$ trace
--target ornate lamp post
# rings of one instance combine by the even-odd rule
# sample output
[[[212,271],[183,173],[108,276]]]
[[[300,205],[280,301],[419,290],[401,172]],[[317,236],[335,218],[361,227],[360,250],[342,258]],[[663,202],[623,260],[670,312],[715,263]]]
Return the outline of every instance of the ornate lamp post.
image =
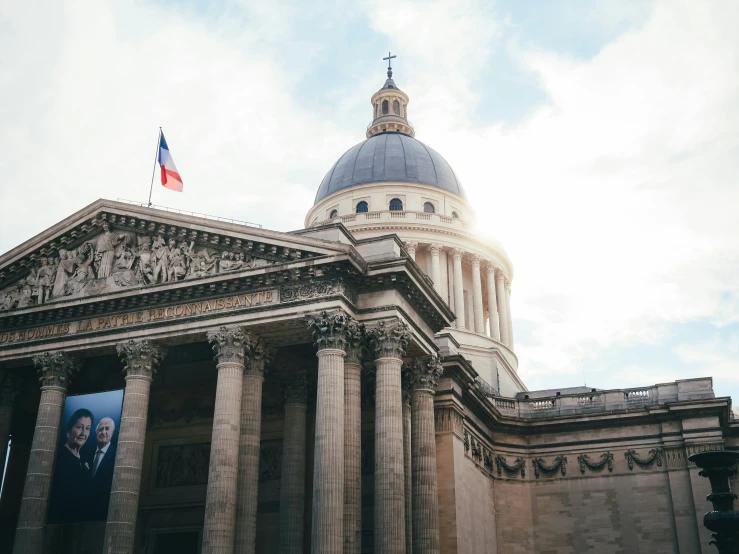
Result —
[[[710,544],[715,544],[720,554],[739,554],[739,511],[733,510],[733,502],[738,496],[730,491],[729,478],[737,472],[736,464],[739,459],[739,452],[725,451],[710,451],[692,455],[688,459],[701,468],[699,475],[706,477],[710,480],[711,492],[706,498],[713,503],[713,511],[706,513],[704,517],[704,524],[712,533],[713,539]]]

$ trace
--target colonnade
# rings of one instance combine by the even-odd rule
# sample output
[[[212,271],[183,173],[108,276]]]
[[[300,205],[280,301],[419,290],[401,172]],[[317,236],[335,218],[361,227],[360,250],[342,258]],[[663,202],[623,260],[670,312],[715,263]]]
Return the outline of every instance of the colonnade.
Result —
[[[374,551],[379,554],[436,554],[440,552],[433,396],[442,367],[437,358],[417,359],[404,368],[403,361],[411,335],[406,324],[394,317],[365,328],[341,313],[323,313],[308,320],[317,349],[318,363],[311,530],[311,554],[359,554],[361,550],[361,355],[367,350],[374,360],[375,384],[375,430]],[[261,423],[261,401],[266,353],[262,341],[251,337],[241,326],[219,328],[206,333],[216,355],[217,382],[201,551],[206,554],[255,553]],[[126,384],[104,544],[105,553],[128,554],[133,552],[151,381],[166,350],[149,339],[119,343],[117,350],[125,365]],[[41,397],[13,552],[17,554],[41,554],[56,449],[68,385],[80,367],[77,360],[65,352],[52,352],[33,357],[41,375]],[[303,554],[304,536],[307,389],[305,370],[296,369],[281,376],[285,410],[280,505],[279,551],[283,554]]]
[[[513,349],[513,337],[510,304],[510,284],[501,270],[489,261],[476,254],[469,254],[458,248],[447,249],[452,268],[447,280],[450,288],[450,305],[456,316],[455,326],[459,329],[467,329],[467,322],[464,298],[463,263],[465,256],[469,258],[472,277],[472,331],[482,334],[487,332],[488,336]],[[430,256],[430,277],[437,292],[442,293],[442,281],[440,257],[445,248],[440,244],[433,243],[426,245]],[[419,243],[414,241],[408,241],[403,244],[409,256],[415,261]],[[483,275],[485,283],[485,292],[487,296],[487,307],[484,302],[483,291]],[[486,307],[489,320],[489,326],[486,332],[485,319]]]

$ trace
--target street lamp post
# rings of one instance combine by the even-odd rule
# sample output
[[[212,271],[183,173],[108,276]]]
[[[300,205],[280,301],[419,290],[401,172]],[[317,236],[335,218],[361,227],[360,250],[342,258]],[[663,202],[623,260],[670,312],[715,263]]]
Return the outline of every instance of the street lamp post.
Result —
[[[688,459],[701,468],[700,475],[709,479],[711,487],[711,493],[706,497],[713,504],[713,511],[706,513],[704,517],[704,524],[712,533],[712,543],[716,546],[720,554],[739,554],[739,512],[733,509],[734,500],[737,499],[737,495],[731,492],[729,480],[737,471],[736,465],[739,460],[739,452],[727,451],[709,451],[692,455]]]

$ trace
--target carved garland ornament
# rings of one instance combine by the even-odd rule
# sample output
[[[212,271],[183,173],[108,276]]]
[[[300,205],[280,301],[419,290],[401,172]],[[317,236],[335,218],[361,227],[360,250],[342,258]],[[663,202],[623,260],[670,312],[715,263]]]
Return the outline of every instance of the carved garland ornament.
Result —
[[[514,473],[520,472],[522,478],[526,477],[525,476],[525,469],[526,463],[524,458],[518,457],[512,465],[507,463],[506,458],[498,454],[495,458],[496,467],[497,469],[498,475],[501,475],[503,470],[506,470],[507,472]]]
[[[662,455],[663,453],[661,448],[656,448],[649,451],[648,457],[643,459],[638,456],[635,450],[630,449],[625,452],[624,455],[627,461],[629,469],[632,471],[635,463],[641,467],[650,467],[654,462],[658,466],[662,466]]]
[[[116,346],[116,350],[119,356],[125,364],[124,371],[127,377],[141,377],[151,379],[156,372],[156,368],[166,353],[166,350],[160,347],[149,339],[131,340],[121,343]]]
[[[38,374],[42,387],[58,387],[66,389],[70,381],[79,370],[80,365],[79,361],[64,352],[59,351],[57,352],[47,352],[32,357],[35,366],[39,368]]]
[[[601,459],[597,462],[591,462],[587,454],[582,454],[578,456],[578,461],[582,475],[585,473],[586,468],[593,470],[598,470],[607,465],[609,473],[613,471],[613,462],[614,456],[612,452],[607,452],[601,455]]]
[[[567,458],[564,456],[557,456],[551,466],[547,465],[543,459],[539,457],[532,460],[532,464],[534,468],[535,477],[538,479],[540,475],[540,471],[543,471],[547,473],[554,473],[559,470],[562,476],[566,476]]]

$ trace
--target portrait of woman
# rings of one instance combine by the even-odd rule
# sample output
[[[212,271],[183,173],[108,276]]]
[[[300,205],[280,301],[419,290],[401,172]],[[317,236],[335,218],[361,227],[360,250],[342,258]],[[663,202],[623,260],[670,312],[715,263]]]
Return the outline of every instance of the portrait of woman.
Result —
[[[75,411],[67,421],[62,436],[61,444],[57,453],[50,500],[48,523],[63,523],[76,521],[79,515],[79,511],[84,509],[81,494],[90,478],[90,468],[89,463],[84,461],[79,452],[89,439],[94,419],[92,411],[82,408]]]

